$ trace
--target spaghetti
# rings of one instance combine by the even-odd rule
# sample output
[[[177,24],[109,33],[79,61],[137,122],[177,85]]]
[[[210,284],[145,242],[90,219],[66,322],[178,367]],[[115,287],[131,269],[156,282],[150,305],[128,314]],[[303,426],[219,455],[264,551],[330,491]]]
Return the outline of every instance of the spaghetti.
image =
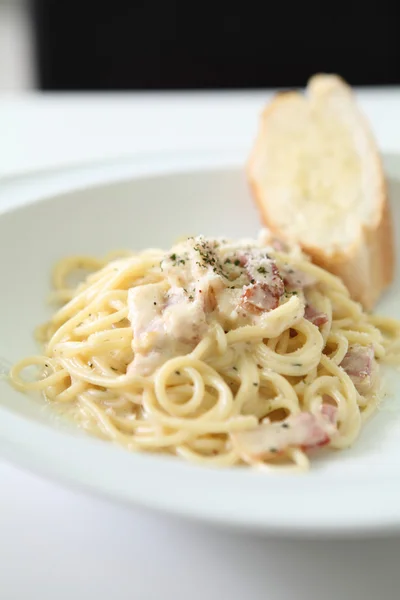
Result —
[[[203,464],[222,466],[244,464],[270,469],[309,468],[309,451],[320,446],[346,448],[356,439],[364,420],[373,413],[379,400],[379,362],[397,351],[392,343],[400,329],[397,321],[368,316],[350,297],[341,280],[311,263],[297,247],[286,247],[263,231],[258,240],[233,241],[200,237],[186,239],[167,253],[158,249],[109,256],[102,260],[86,257],[70,257],[59,262],[53,273],[53,299],[64,304],[38,332],[38,339],[44,346],[42,354],[22,360],[11,369],[11,381],[19,391],[40,391],[49,402],[68,408],[81,427],[133,450],[170,453]],[[77,287],[70,283],[71,276],[83,269],[91,272]],[[38,368],[38,376],[28,381],[22,372],[32,364]]]

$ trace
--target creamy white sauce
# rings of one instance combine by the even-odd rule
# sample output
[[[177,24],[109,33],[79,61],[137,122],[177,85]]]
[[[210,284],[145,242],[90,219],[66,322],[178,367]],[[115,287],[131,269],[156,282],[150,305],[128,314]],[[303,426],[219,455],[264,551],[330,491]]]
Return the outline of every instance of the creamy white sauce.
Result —
[[[264,325],[270,321],[274,333],[286,326],[288,314],[286,310],[270,310],[271,298],[275,309],[287,303],[293,313],[293,323],[304,315],[304,301],[284,295],[284,285],[276,266],[269,253],[274,251],[271,247],[265,246],[265,233],[259,241],[246,240],[235,244],[226,240],[205,238],[201,236],[189,239],[175,246],[166,254],[159,267],[163,278],[162,282],[136,286],[128,291],[129,319],[132,326],[134,359],[128,370],[145,375],[149,374],[170,358],[190,352],[206,334],[212,324],[218,322],[226,331],[245,325]]]

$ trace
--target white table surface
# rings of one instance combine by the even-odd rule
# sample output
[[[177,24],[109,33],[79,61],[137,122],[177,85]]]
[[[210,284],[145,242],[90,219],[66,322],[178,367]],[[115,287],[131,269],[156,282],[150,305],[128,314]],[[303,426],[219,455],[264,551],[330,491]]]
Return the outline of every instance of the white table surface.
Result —
[[[265,539],[223,531],[154,514],[141,509],[127,509],[62,487],[0,461],[0,600],[38,599],[42,600],[119,599],[152,600],[243,599],[256,600],[351,599],[355,598],[391,600],[398,599],[400,584],[400,539],[349,541],[299,541]],[[59,188],[74,178],[67,172],[53,171],[58,167],[96,160],[184,150],[188,152],[232,149],[244,159],[255,130],[259,110],[269,93],[257,93],[169,95],[165,96],[133,95],[85,97],[41,97],[37,95],[0,97],[0,202],[18,202],[34,185],[37,192]],[[360,92],[360,101],[373,124],[380,147],[390,153],[400,149],[400,89]]]
[[[0,176],[64,165],[108,158],[123,157],[152,152],[205,150],[214,149],[222,150],[237,147],[246,152],[254,138],[259,112],[272,92],[255,92],[160,94],[58,95],[41,95],[37,93],[0,95]],[[396,151],[400,146],[400,87],[376,90],[362,90],[358,95],[365,113],[373,124],[379,145],[387,151]]]

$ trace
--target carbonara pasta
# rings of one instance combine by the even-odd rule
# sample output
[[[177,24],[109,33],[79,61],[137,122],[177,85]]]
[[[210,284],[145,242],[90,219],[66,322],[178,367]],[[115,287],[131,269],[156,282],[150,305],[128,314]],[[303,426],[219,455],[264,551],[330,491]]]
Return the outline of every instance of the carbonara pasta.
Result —
[[[388,353],[390,335],[398,331],[397,322],[370,317],[353,301],[339,279],[311,263],[297,247],[288,247],[262,232],[258,240],[238,241],[194,237],[177,244],[168,253],[154,248],[137,254],[118,255],[101,260],[85,257],[72,257],[61,261],[55,268],[53,299],[64,304],[37,333],[44,346],[42,354],[21,360],[11,371],[11,381],[20,391],[41,391],[48,402],[67,408],[82,428],[133,450],[170,453],[201,464],[220,465],[246,464],[271,469],[308,468],[310,451],[320,446],[344,449],[356,439],[364,420],[374,411],[379,400],[379,363]],[[71,275],[80,268],[92,272],[75,287],[70,284]],[[32,364],[38,368],[38,376],[30,380],[22,372]]]

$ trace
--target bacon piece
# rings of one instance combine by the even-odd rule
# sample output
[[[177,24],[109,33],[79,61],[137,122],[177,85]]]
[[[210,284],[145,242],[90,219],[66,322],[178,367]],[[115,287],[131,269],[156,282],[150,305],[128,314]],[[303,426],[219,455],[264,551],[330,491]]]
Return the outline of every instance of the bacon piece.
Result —
[[[300,270],[289,268],[282,268],[281,271],[282,275],[285,285],[290,291],[302,289],[312,286],[316,284],[316,279],[311,275]]]
[[[280,300],[285,290],[283,281],[276,265],[272,260],[264,261],[257,269],[251,262],[246,265],[250,276],[253,282],[243,288],[243,292],[240,302],[240,306],[245,310],[253,314],[257,314],[277,308]]]
[[[272,238],[270,242],[273,248],[279,252],[285,252],[283,253],[289,252],[290,248],[288,244],[284,241],[282,239],[276,238]]]
[[[244,254],[240,255],[239,255],[237,259],[239,261],[239,265],[236,266],[244,267],[246,266],[249,260],[249,256],[247,256]]]
[[[241,297],[240,306],[245,310],[253,314],[260,314],[263,312],[272,310],[278,307],[280,298],[282,295],[277,289],[267,284],[256,283],[244,287],[244,291]]]
[[[272,280],[270,285],[274,287],[277,293],[278,293],[283,296],[285,290],[284,283],[281,277],[278,269],[275,263],[273,261],[271,265],[272,276]]]
[[[202,286],[202,290],[201,294],[197,292],[197,297],[201,298],[203,302],[204,312],[208,313],[212,312],[217,307],[217,301],[215,291],[213,287],[205,283]]]
[[[321,412],[324,417],[332,424],[336,424],[338,411],[337,406],[336,406],[332,404],[328,403],[331,399],[331,397],[327,395],[324,395],[324,401],[326,398],[326,403],[321,404]]]
[[[311,305],[307,303],[305,310],[304,317],[312,323],[318,327],[328,322],[328,316],[324,313],[316,309]]]
[[[243,458],[256,460],[274,457],[285,452],[289,448],[299,448],[306,451],[328,444],[336,431],[337,407],[323,403],[318,413],[302,412],[294,416],[290,416],[283,421],[277,422],[265,422],[253,429],[232,434],[232,440],[235,447]]]
[[[167,293],[161,283],[141,285],[130,289],[128,295],[129,319],[131,323],[133,334],[132,349],[134,353],[134,358],[129,368],[129,373],[137,373],[141,375],[149,375],[165,361],[176,356],[188,354],[195,347],[205,333],[208,327],[203,305],[200,300],[190,301],[182,288],[171,288]]]
[[[342,361],[340,365],[347,373],[353,382],[356,388],[361,395],[365,395],[372,390],[374,382],[374,368],[376,364],[374,357],[374,351],[372,346],[363,346],[356,344],[349,347],[348,351]]]

